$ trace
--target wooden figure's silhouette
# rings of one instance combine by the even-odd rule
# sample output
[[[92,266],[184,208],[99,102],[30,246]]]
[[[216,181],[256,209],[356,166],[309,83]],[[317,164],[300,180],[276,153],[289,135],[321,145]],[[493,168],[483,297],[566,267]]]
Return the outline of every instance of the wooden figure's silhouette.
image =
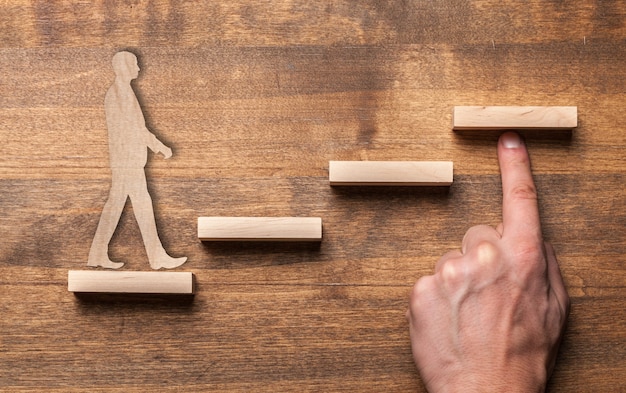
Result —
[[[187,257],[173,258],[165,251],[158,236],[151,197],[148,192],[145,168],[149,149],[156,153],[162,153],[166,160],[172,156],[172,150],[161,142],[156,136],[147,129],[141,108],[130,82],[138,77],[139,69],[136,56],[130,52],[122,51],[113,55],[112,64],[116,76],[114,82],[108,90],[105,97],[105,110],[109,144],[110,164],[112,175],[112,183],[107,202],[104,206],[88,257],[88,266],[115,269],[122,267],[124,263],[110,261],[108,254],[109,243],[116,229],[122,212],[128,198],[132,204],[134,214],[139,226],[151,267],[155,269],[171,269],[180,266],[187,261]]]

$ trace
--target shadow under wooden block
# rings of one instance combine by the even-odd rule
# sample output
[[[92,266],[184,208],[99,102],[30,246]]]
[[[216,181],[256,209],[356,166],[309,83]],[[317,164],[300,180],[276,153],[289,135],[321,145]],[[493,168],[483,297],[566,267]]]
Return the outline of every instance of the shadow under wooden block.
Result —
[[[510,129],[504,130],[494,129],[492,130],[455,130],[455,137],[467,143],[483,142],[489,146],[493,146],[502,134],[509,131],[513,131],[517,133],[526,140],[532,140],[547,144],[570,145],[575,136],[572,130],[559,130],[553,129],[549,130],[543,129]]]
[[[192,272],[163,272],[129,271],[77,270],[69,270],[68,275],[68,291],[78,294],[120,294],[151,295],[184,296],[194,296],[194,277]]]
[[[198,238],[202,241],[222,242],[245,241],[259,242],[263,241],[292,242],[320,242],[322,238],[322,219],[318,217],[198,217]]]
[[[366,201],[395,199],[399,198],[406,199],[425,200],[429,199],[434,200],[438,200],[449,196],[454,185],[452,184],[449,186],[422,186],[418,187],[412,186],[387,186],[383,187],[379,186],[332,186],[332,194],[341,197],[349,197],[354,200],[362,200]]]
[[[169,310],[173,308],[178,310],[182,310],[192,307],[196,295],[192,294],[188,295],[172,294],[147,294],[125,293],[86,293],[74,292],[75,298],[79,300],[81,304],[88,305],[99,305],[108,304],[115,305],[115,309],[119,311],[119,307],[127,307],[136,310],[147,308],[151,311],[155,311],[162,307]]]
[[[578,126],[577,111],[577,106],[455,106],[453,110],[453,129],[459,132],[493,130],[542,130],[542,133],[565,130],[570,131]]]
[[[449,161],[329,161],[329,182],[331,186],[424,186],[428,187],[441,186],[450,186],[453,181],[453,163]]]

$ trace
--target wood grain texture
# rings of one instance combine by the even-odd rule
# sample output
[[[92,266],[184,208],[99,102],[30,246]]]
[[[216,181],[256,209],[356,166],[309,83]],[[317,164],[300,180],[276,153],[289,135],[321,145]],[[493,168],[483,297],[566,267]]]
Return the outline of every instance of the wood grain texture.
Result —
[[[487,0],[420,2],[339,1],[225,2],[53,2],[18,0],[0,4],[0,248],[0,391],[104,392],[233,391],[424,392],[411,358],[405,313],[412,284],[422,275],[431,273],[440,255],[459,246],[465,231],[472,225],[500,222],[501,188],[493,136],[467,136],[452,132],[453,105],[577,105],[580,124],[571,136],[528,137],[545,238],[554,244],[573,305],[569,323],[548,392],[620,392],[626,379],[626,133],[619,127],[626,122],[626,1],[529,2]],[[111,181],[103,98],[114,77],[109,60],[120,49],[136,53],[142,73],[133,83],[150,130],[174,151],[171,160],[150,159],[146,169],[149,187],[164,247],[173,254],[189,256],[185,268],[197,276],[195,301],[79,299],[67,292],[67,272],[84,266]],[[335,189],[328,186],[328,161],[416,160],[455,162],[455,182],[447,189]],[[204,244],[198,241],[195,223],[198,216],[277,216],[322,216],[325,240],[318,244]],[[127,204],[110,246],[111,259],[127,262],[123,270],[150,270],[131,204]]]

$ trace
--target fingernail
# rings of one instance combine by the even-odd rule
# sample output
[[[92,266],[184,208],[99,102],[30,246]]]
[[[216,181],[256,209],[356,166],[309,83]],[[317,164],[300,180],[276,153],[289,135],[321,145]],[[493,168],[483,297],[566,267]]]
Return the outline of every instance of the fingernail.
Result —
[[[510,132],[503,134],[501,137],[502,144],[505,148],[514,149],[512,148],[517,148],[521,146],[521,139],[517,133]]]

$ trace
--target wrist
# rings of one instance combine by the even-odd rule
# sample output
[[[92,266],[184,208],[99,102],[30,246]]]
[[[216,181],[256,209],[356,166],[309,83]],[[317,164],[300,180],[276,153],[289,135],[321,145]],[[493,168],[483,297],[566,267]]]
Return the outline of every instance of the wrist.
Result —
[[[545,370],[542,372],[538,371],[530,372],[526,369],[522,370],[511,367],[506,370],[499,372],[481,370],[481,372],[459,373],[452,378],[442,382],[436,387],[432,387],[428,386],[429,393],[498,393],[502,392],[511,393],[521,393],[544,392],[547,380]]]

